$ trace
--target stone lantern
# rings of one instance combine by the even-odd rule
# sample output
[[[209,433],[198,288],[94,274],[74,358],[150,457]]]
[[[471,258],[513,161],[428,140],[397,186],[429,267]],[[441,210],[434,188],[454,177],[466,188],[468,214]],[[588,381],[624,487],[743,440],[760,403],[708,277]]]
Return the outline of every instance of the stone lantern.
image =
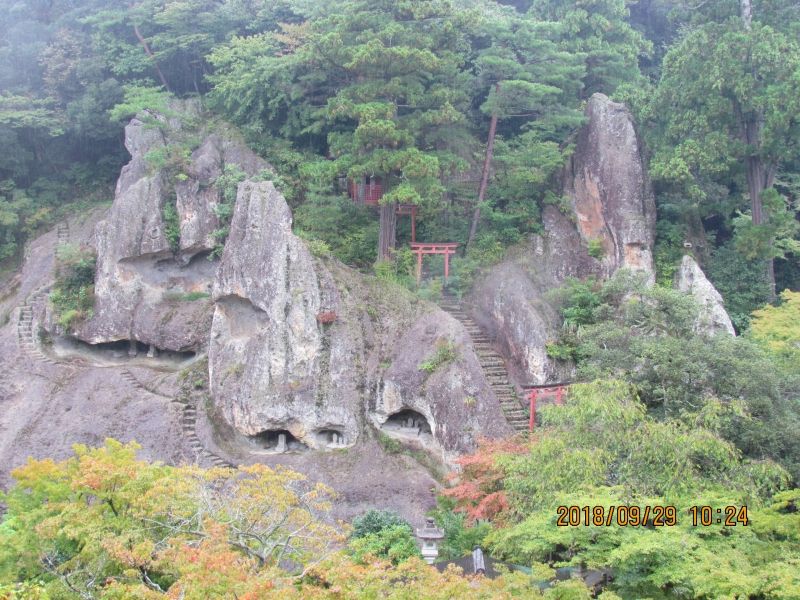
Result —
[[[428,564],[433,564],[438,556],[438,540],[444,539],[444,531],[436,527],[433,518],[427,518],[425,527],[416,529],[416,536],[422,541],[421,552],[423,557]]]

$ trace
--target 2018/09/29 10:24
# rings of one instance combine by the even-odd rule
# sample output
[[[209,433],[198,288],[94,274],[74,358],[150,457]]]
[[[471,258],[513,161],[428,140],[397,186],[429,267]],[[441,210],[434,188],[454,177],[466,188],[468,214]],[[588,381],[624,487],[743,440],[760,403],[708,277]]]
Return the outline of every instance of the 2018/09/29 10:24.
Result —
[[[637,526],[649,527],[677,526],[679,510],[671,505],[636,506],[622,505],[598,506],[562,506],[557,507],[557,526]],[[727,506],[718,509],[708,505],[690,506],[687,511],[692,520],[692,526],[702,526],[723,525],[727,527],[740,525],[745,526],[749,524],[747,506]]]

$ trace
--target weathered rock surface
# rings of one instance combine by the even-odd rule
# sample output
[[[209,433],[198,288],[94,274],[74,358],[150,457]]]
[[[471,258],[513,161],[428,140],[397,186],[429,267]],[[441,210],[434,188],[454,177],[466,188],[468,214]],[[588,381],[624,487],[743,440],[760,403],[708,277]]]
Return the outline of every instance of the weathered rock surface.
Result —
[[[338,315],[343,309],[336,301],[336,290],[328,273],[317,274],[314,259],[305,246],[291,231],[292,218],[287,204],[271,182],[243,183],[239,189],[234,217],[214,287],[215,310],[209,352],[212,392],[226,420],[240,432],[249,435],[272,429],[289,430],[298,440],[311,441],[315,430],[334,429],[344,434],[346,442],[352,444],[360,434],[352,404],[358,396],[355,378],[349,376],[347,364],[354,365],[363,345],[360,339],[350,339],[348,329],[318,322],[317,316],[326,312]],[[322,371],[331,382],[321,382]]]
[[[567,277],[607,277],[623,267],[645,272],[652,282],[654,278],[652,251],[655,234],[655,205],[631,114],[624,105],[612,102],[603,94],[594,94],[590,99],[586,111],[587,121],[577,138],[575,151],[564,170],[564,190],[572,210],[567,216],[551,205],[543,210],[544,235],[532,237],[529,243],[516,249],[503,263],[494,268],[475,286],[468,299],[474,308],[474,318],[493,334],[497,344],[511,360],[507,367],[518,384],[541,384],[571,379],[570,365],[549,359],[545,345],[558,337],[559,318],[555,307],[547,292],[560,286]]]
[[[248,437],[283,430],[310,448],[325,449],[327,442],[319,436],[327,431],[339,432],[345,446],[358,442],[369,419],[378,428],[392,415],[410,409],[426,417],[437,446],[447,451],[471,449],[478,435],[496,435],[509,432],[497,402],[491,394],[462,325],[437,309],[422,318],[411,305],[395,305],[396,314],[375,316],[380,320],[404,321],[408,326],[375,329],[366,307],[371,305],[373,314],[378,312],[375,299],[365,289],[361,277],[341,267],[335,275],[325,263],[311,256],[304,243],[291,232],[292,217],[286,202],[270,182],[240,184],[235,212],[214,287],[215,308],[209,352],[209,364],[212,392],[219,412],[234,429]],[[447,341],[462,348],[459,360],[426,377],[419,367],[436,348],[437,341]],[[391,365],[381,376],[381,363]],[[349,280],[340,292],[341,279]]]
[[[699,333],[710,335],[718,333],[736,334],[731,320],[724,307],[724,302],[722,297],[713,285],[706,277],[704,273],[692,256],[686,254],[683,258],[680,266],[675,276],[675,288],[694,297],[700,308],[700,313],[695,324],[695,330]]]
[[[580,234],[586,244],[598,244],[602,251],[602,274],[607,277],[622,267],[644,271],[654,276],[652,249],[654,241],[656,213],[654,196],[650,185],[631,113],[623,104],[613,102],[603,94],[595,93],[589,100],[586,111],[588,121],[579,133],[575,150],[565,171],[565,191],[571,202]]]
[[[123,168],[117,183],[114,202],[107,218],[96,227],[95,242],[98,256],[96,276],[94,317],[77,330],[76,337],[90,343],[110,342],[128,339],[170,350],[198,349],[205,344],[212,310],[211,301],[197,296],[210,293],[216,266],[204,257],[215,246],[214,231],[221,227],[215,209],[220,200],[220,192],[213,183],[228,164],[235,164],[251,177],[269,166],[254,154],[235,136],[220,136],[217,132],[200,134],[201,143],[191,154],[183,173],[153,168],[147,158],[172,151],[184,152],[196,131],[183,131],[181,120],[152,115],[147,121],[133,119],[125,130],[125,143],[132,160]],[[164,206],[174,202],[180,234],[179,247],[174,253],[167,238],[169,224],[164,221]],[[182,102],[172,107],[185,118],[198,118],[198,109],[193,103]],[[194,301],[186,301],[187,294],[194,294]]]
[[[391,415],[410,409],[423,415],[432,429],[432,434],[447,455],[472,450],[478,437],[505,437],[514,433],[505,418],[499,404],[485,378],[466,332],[461,324],[452,317],[435,310],[418,319],[398,341],[393,352],[390,366],[383,375],[383,389],[372,417],[376,425],[384,426]],[[450,347],[456,356],[429,373],[419,367],[430,361],[440,349]]]

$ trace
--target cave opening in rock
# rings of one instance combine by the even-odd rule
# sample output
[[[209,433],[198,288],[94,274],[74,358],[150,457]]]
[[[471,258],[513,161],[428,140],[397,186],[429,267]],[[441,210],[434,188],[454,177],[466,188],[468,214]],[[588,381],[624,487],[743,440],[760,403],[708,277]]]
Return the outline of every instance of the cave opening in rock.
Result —
[[[135,340],[121,340],[91,344],[71,336],[67,336],[54,339],[54,349],[57,355],[66,357],[76,355],[96,361],[100,364],[121,364],[133,361],[144,366],[176,368],[196,358],[196,352],[192,350],[179,351],[167,350]]]
[[[343,433],[337,429],[326,428],[318,430],[315,434],[315,437],[318,447],[325,448],[338,448],[346,446],[346,439]]]
[[[308,446],[295,437],[290,431],[283,429],[272,429],[263,431],[250,437],[250,440],[261,449],[276,453],[297,452],[308,450]]]
[[[383,425],[382,429],[395,433],[410,436],[428,436],[432,435],[432,430],[428,421],[423,415],[416,411],[409,409],[404,409],[391,415]]]

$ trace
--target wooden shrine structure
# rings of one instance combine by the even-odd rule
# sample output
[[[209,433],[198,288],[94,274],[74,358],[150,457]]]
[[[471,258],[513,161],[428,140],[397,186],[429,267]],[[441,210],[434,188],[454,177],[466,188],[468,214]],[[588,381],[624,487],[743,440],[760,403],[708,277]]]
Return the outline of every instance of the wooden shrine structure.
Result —
[[[399,216],[409,216],[411,220],[411,250],[417,257],[416,280],[419,285],[422,275],[422,258],[426,255],[443,255],[445,260],[444,271],[444,280],[446,285],[449,274],[449,264],[450,256],[454,255],[458,244],[449,242],[439,243],[421,243],[416,241],[417,206],[412,204],[396,204],[395,214]],[[380,201],[384,194],[383,182],[380,178],[372,176],[365,176],[358,179],[347,178],[347,194],[356,204],[375,207],[380,206]]]
[[[426,243],[412,242],[410,245],[413,253],[417,255],[416,279],[418,284],[420,283],[422,274],[422,259],[424,255],[443,255],[445,263],[444,280],[446,285],[449,274],[449,257],[455,254],[458,243]]]
[[[381,179],[377,177],[365,176],[359,180],[351,179],[347,179],[347,191],[348,195],[356,204],[375,207],[378,207],[385,191]],[[399,216],[411,216],[411,241],[416,243],[416,234],[417,206],[412,204],[398,204],[395,210],[395,214]]]
[[[383,184],[380,178],[368,176],[364,176],[358,180],[352,179],[348,179],[347,186],[348,196],[357,204],[371,206],[377,206],[384,193]]]
[[[555,405],[563,405],[564,401],[564,397],[570,384],[566,382],[559,383],[525,386],[524,389],[528,396],[530,413],[529,420],[529,431],[533,431],[535,428],[536,412],[537,404],[540,398],[548,396],[552,397],[555,396]]]

